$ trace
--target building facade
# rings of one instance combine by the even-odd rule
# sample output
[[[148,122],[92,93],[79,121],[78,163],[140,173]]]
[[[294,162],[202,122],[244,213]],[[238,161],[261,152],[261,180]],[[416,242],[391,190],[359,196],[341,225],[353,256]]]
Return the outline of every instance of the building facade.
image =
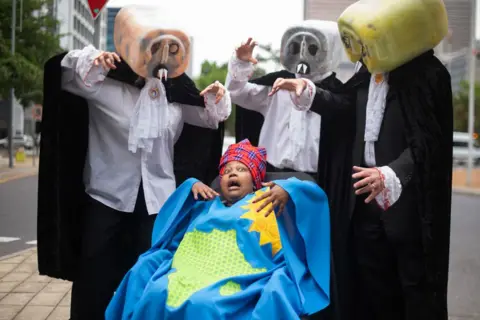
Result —
[[[107,21],[106,42],[106,50],[110,52],[115,52],[114,37],[114,24],[117,13],[119,12],[121,8],[112,7],[108,7],[106,12],[107,14]]]
[[[80,49],[90,44],[94,45],[102,50],[106,50],[106,42],[107,20],[106,7],[102,12],[98,18],[94,21],[91,15],[88,5],[87,0],[56,0],[54,7],[54,14],[60,22],[58,32],[62,36],[60,42],[61,47],[66,50]]]

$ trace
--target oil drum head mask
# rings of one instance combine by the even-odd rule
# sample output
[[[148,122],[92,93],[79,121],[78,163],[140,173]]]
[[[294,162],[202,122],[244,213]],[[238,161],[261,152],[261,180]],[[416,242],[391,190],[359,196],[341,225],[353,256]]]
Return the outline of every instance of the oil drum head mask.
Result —
[[[343,49],[337,23],[332,21],[310,20],[306,20],[292,26],[287,29],[282,38],[281,45],[280,60],[282,64],[288,71],[306,76],[306,77],[324,74],[332,71],[337,68],[342,56]]]

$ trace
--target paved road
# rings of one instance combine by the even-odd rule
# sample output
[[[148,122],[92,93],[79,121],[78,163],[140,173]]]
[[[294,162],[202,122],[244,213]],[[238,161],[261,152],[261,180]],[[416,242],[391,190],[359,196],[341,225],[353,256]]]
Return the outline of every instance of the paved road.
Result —
[[[12,253],[33,246],[34,244],[27,244],[26,242],[36,241],[36,223],[37,177],[33,176],[11,181],[0,184],[0,256]]]
[[[459,320],[480,320],[480,201],[480,197],[455,195],[453,199],[452,233],[451,238],[451,258],[450,277],[449,306],[452,319]],[[36,177],[30,177],[0,184],[0,256],[15,252],[33,246],[26,243],[36,239],[36,205],[37,183]],[[10,239],[8,243],[1,242],[6,239]]]

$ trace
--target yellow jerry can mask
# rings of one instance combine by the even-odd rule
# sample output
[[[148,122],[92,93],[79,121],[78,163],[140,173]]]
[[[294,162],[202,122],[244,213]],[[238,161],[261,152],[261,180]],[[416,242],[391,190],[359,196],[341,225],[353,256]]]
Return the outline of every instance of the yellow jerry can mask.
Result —
[[[363,61],[370,73],[381,73],[391,71],[408,62],[427,51],[437,46],[448,33],[448,21],[446,9],[442,0],[360,0],[347,8],[340,16],[338,20],[339,31],[348,57],[352,62]]]
[[[155,11],[151,11],[146,8],[132,6],[122,8],[118,13],[115,19],[114,30],[114,42],[117,53],[124,59],[134,72],[143,77],[175,78],[184,73],[188,66],[190,58],[190,38],[182,31],[171,28],[160,28],[161,24],[161,19]]]

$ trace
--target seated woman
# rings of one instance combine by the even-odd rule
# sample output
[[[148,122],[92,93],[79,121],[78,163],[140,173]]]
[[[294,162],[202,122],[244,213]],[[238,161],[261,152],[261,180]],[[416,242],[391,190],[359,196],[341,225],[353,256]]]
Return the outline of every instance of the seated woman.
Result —
[[[106,311],[106,319],[139,319],[143,320],[164,319],[296,319],[322,310],[329,304],[330,250],[329,212],[327,199],[324,193],[315,183],[301,181],[295,178],[263,183],[266,173],[266,149],[253,147],[247,139],[229,147],[219,163],[221,196],[196,179],[188,179],[171,195],[158,214],[153,231],[152,248],[141,256],[135,265],[126,275]],[[198,194],[212,201],[197,201]],[[278,216],[271,214],[275,210]]]

